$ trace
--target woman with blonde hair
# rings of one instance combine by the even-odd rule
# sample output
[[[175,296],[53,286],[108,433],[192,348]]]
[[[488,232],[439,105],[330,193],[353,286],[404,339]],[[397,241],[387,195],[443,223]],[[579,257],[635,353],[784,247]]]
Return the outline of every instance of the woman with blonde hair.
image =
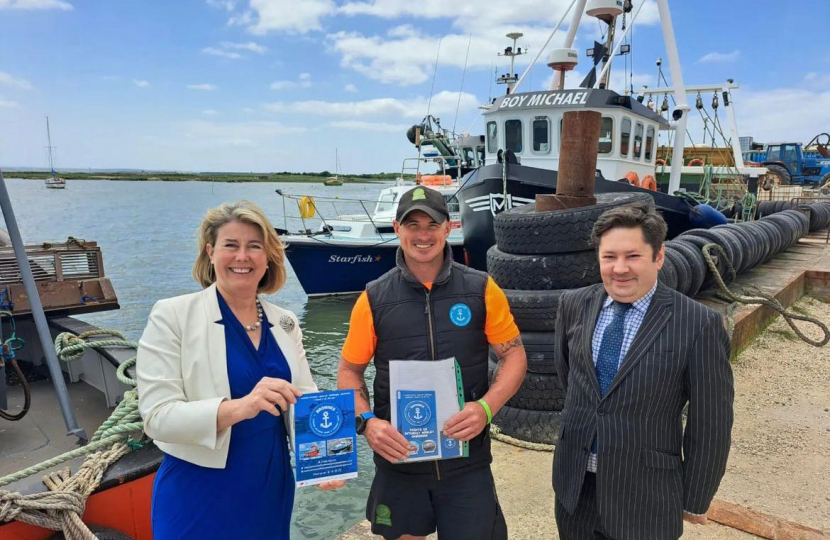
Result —
[[[288,409],[303,392],[317,392],[307,361],[296,315],[264,300],[259,294],[279,291],[286,279],[283,245],[261,209],[249,201],[240,201],[209,209],[198,230],[198,255],[192,272],[202,291],[159,301],[152,309],[147,326],[138,344],[137,369],[140,409],[146,432],[166,455],[154,481],[152,509],[153,539],[288,539],[294,489],[288,442],[293,436]]]

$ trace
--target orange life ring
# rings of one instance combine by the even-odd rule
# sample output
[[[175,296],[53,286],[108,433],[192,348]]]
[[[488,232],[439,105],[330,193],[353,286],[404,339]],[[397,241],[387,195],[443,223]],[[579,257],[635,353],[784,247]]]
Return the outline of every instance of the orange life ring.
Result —
[[[656,165],[659,166],[664,166],[666,165],[666,161],[664,159],[660,158],[658,158],[655,162]]]
[[[702,166],[704,165],[704,161],[702,159],[698,158],[693,158],[688,162],[688,166]]]
[[[657,185],[655,177],[651,175],[645,175],[640,183],[640,187],[648,190],[657,191]]]
[[[452,184],[452,179],[450,175],[422,175],[421,178],[421,184],[428,186],[448,186]]]
[[[631,171],[626,174],[624,178],[632,185],[634,186],[638,186],[640,185],[639,176],[636,172],[632,171]]]

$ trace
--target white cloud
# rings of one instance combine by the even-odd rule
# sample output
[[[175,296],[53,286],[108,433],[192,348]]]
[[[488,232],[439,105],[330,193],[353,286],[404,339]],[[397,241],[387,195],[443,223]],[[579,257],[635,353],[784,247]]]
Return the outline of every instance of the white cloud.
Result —
[[[357,118],[382,118],[386,117],[399,118],[421,118],[426,114],[429,100],[423,97],[409,99],[381,98],[361,101],[345,102],[329,102],[317,100],[302,101],[289,103],[280,102],[264,105],[265,109],[273,112],[307,114],[330,117]],[[430,109],[431,114],[437,115],[448,114],[454,114],[459,96],[458,92],[442,91],[433,96]],[[479,103],[477,98],[473,95],[468,93],[461,93],[460,110],[467,112],[476,108]]]
[[[258,54],[263,54],[269,50],[265,47],[257,44],[253,42],[239,43],[233,42],[222,42],[221,45],[224,49],[243,50],[249,51]]]
[[[133,79],[133,82],[137,87],[144,88],[148,87],[150,84],[148,81],[144,80]]]
[[[351,84],[347,84],[344,88],[344,91],[350,93],[354,93],[358,92],[358,91],[357,87],[353,84],[349,83]]]
[[[0,0],[0,10],[6,9],[29,10],[47,10],[56,9],[64,11],[74,10],[73,5],[62,0]]]
[[[201,50],[206,54],[222,57],[234,60],[242,58],[242,55],[238,53],[230,51],[219,49],[212,47],[207,47]]]
[[[740,50],[735,50],[729,53],[710,52],[697,60],[697,63],[725,63],[734,62],[740,58]]]
[[[206,83],[201,84],[190,84],[186,85],[187,88],[192,90],[211,91],[216,90],[217,86],[212,84]]]
[[[334,121],[327,124],[332,128],[353,130],[388,133],[404,133],[409,127],[409,125],[403,124],[395,124],[380,122],[371,122],[355,120],[348,120],[344,121]]]
[[[24,79],[20,78],[16,78],[9,74],[4,72],[0,72],[0,85],[20,89],[27,90],[34,89],[30,82]]]
[[[281,80],[271,83],[270,88],[273,90],[279,90],[297,88],[308,88],[312,86],[311,78],[311,74],[303,72],[299,75],[297,81],[289,80]]]
[[[3,99],[4,98],[0,97],[0,108],[16,108],[19,106],[16,102]]]
[[[249,31],[257,35],[263,35],[270,32],[305,33],[322,29],[320,20],[325,16],[334,14],[336,10],[334,2],[330,0],[250,0],[250,7],[253,13]]]
[[[763,142],[787,140],[805,142],[816,134],[827,131],[827,127],[830,123],[830,92],[825,85],[824,89],[809,89],[801,87],[775,89],[766,91],[756,91],[746,88],[733,92],[733,99],[739,132],[743,136],[752,136],[758,141]]]
[[[302,127],[287,126],[278,122],[271,122],[259,121],[232,123],[219,123],[206,120],[195,120],[186,124],[184,136],[202,146],[233,146],[248,147],[269,146],[274,140],[286,135],[307,132],[308,128]]]
[[[223,9],[229,12],[233,11],[235,7],[236,2],[233,0],[206,0],[207,5],[216,8]]]
[[[217,114],[217,111],[212,109],[206,109],[202,111],[202,113],[203,115],[212,116]]]

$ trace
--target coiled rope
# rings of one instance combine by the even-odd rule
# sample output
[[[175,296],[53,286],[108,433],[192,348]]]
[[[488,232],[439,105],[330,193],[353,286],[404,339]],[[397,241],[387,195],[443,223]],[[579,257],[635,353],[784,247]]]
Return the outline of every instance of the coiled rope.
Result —
[[[536,451],[551,452],[555,449],[555,445],[552,444],[536,443],[525,441],[503,434],[496,424],[491,424],[490,429],[490,437],[498,441],[518,447]]]
[[[136,358],[132,357],[120,365],[116,372],[117,379],[132,389],[125,392],[122,400],[107,420],[103,422],[86,445],[65,453],[23,470],[0,478],[0,486],[4,486],[82,456],[88,455],[76,474],[71,476],[69,468],[43,476],[43,482],[50,491],[28,495],[0,490],[0,523],[15,520],[51,530],[62,530],[67,540],[95,540],[95,536],[86,526],[81,519],[87,499],[97,488],[106,469],[123,456],[145,444],[130,437],[133,433],[143,431],[143,425],[138,410],[138,397],[135,380],[126,375],[126,370],[135,364]],[[59,334],[55,341],[56,352],[61,360],[68,362],[81,358],[87,350],[97,348],[137,348],[137,342],[127,340],[119,332],[111,330],[98,330],[77,335],[66,332]],[[111,336],[104,339],[89,339],[101,336]]]
[[[827,325],[815,318],[790,312],[773,296],[761,290],[756,285],[748,285],[742,288],[742,294],[736,294],[728,288],[719,272],[710,252],[714,250],[719,251],[734,280],[736,273],[723,248],[719,244],[711,243],[701,247],[704,258],[719,286],[718,296],[734,305],[740,304],[751,305],[764,305],[778,312],[800,339],[809,344],[816,347],[821,347],[830,342],[830,330]],[[823,340],[815,340],[805,335],[795,324],[795,319],[816,325],[824,334]],[[730,332],[734,327],[734,322],[731,314],[735,312],[735,308],[727,310],[728,320],[730,327]]]

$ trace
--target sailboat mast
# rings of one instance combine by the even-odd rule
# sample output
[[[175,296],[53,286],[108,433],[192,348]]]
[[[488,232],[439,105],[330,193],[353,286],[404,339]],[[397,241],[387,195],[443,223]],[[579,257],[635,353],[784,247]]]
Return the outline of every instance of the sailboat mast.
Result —
[[[47,137],[48,145],[47,147],[48,151],[49,165],[51,174],[54,179],[56,175],[53,164],[52,149],[49,122],[48,116],[46,117],[47,133]]]

